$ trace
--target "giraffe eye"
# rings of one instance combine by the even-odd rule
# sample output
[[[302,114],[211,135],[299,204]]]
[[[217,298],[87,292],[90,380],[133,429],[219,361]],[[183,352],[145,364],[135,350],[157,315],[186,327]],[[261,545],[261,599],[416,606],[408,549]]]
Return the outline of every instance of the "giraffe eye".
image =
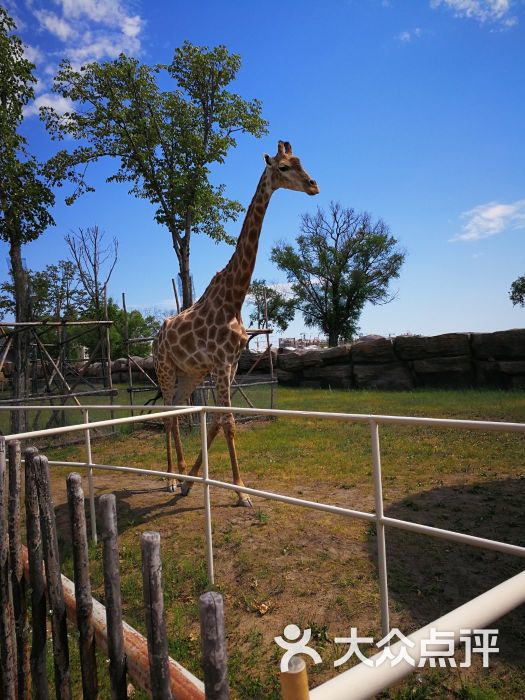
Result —
[[[279,166],[279,170],[283,172],[286,171],[290,170],[290,166]]]

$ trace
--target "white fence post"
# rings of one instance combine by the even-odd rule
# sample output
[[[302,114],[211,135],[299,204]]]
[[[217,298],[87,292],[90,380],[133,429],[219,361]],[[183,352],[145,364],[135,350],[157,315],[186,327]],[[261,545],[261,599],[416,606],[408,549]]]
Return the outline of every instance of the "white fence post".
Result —
[[[96,522],[94,488],[91,445],[90,430],[86,428],[85,436],[86,461],[88,465],[88,476],[89,492],[90,510],[91,532],[92,540],[95,544],[98,542]],[[87,409],[83,411],[84,415],[84,422],[89,424],[89,412]]]
[[[377,422],[372,419],[370,421],[374,487],[376,532],[377,537],[378,557],[378,570],[380,591],[381,609],[381,624],[383,637],[387,635],[390,631],[389,618],[389,602],[387,569],[385,535],[385,529],[383,521],[383,502],[381,468],[379,432]]]
[[[210,488],[208,483],[209,475],[207,436],[207,413],[203,408],[200,415],[201,419],[201,440],[202,462],[204,482],[203,486],[205,513],[205,527],[206,549],[208,580],[210,585],[214,585],[214,570],[213,551],[212,530],[211,513]]]

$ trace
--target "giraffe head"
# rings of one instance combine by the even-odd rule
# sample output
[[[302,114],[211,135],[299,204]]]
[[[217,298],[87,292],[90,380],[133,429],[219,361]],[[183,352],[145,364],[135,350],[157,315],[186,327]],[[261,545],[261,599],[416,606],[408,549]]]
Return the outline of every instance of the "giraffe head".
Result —
[[[298,157],[292,154],[292,148],[289,142],[279,141],[277,154],[273,158],[266,154],[264,156],[271,184],[273,190],[283,188],[304,192],[310,195],[318,194],[320,190],[317,184],[303,168]]]

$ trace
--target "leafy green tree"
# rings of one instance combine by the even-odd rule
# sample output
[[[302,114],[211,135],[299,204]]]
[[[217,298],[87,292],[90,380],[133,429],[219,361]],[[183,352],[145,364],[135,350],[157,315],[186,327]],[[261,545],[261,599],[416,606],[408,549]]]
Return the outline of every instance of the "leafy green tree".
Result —
[[[108,319],[113,322],[109,330],[111,350],[111,354],[114,359],[125,356],[126,352],[125,335],[125,317],[123,309],[111,298],[107,299]],[[144,315],[138,310],[129,310],[128,315],[128,338],[144,338],[153,336],[160,329],[160,323],[155,317],[149,314]],[[90,356],[94,351],[100,337],[97,329],[92,329],[83,338],[83,343],[88,349]],[[151,354],[151,343],[142,342],[140,343],[132,343],[130,347],[130,354],[145,357]],[[94,310],[90,305],[84,315],[85,320],[93,319]]]
[[[519,277],[512,283],[509,295],[513,305],[525,306],[525,275]]]
[[[182,285],[183,307],[191,306],[190,245],[192,233],[204,233],[216,241],[232,241],[224,229],[224,223],[237,217],[242,208],[239,203],[224,197],[224,185],[214,185],[209,181],[210,167],[217,163],[223,163],[230,148],[235,146],[237,133],[248,133],[258,137],[265,133],[267,125],[261,116],[261,103],[256,99],[247,101],[227,89],[234,80],[240,67],[240,57],[221,46],[210,49],[186,42],[175,51],[172,64],[150,67],[122,54],[115,61],[89,64],[77,72],[68,61],[63,61],[54,82],[54,90],[77,105],[75,110],[62,116],[50,107],[42,108],[42,115],[52,136],[60,139],[67,135],[84,142],[71,152],[62,149],[53,160],[48,172],[59,180],[66,174],[77,184],[74,194],[67,201],[71,202],[83,192],[94,189],[84,180],[85,167],[91,162],[106,156],[116,158],[120,165],[108,181],[131,182],[131,193],[154,203],[156,221],[167,227],[178,259]],[[158,76],[165,73],[174,84],[170,91],[159,89]],[[166,83],[166,76],[161,75],[162,84]]]
[[[248,293],[248,300],[253,309],[250,315],[250,323],[259,328],[277,326],[283,333],[293,319],[295,314],[295,303],[293,299],[288,299],[280,292],[267,284],[266,280],[260,280],[254,279],[251,284]]]
[[[382,304],[391,301],[392,297],[388,292],[389,282],[398,276],[406,254],[397,247],[397,240],[391,235],[387,226],[381,219],[373,222],[368,213],[357,213],[353,208],[344,208],[338,203],[331,203],[328,214],[319,208],[314,215],[304,214],[301,219],[300,233],[296,240],[297,247],[282,242],[272,249],[271,258],[281,270],[285,271],[292,288],[297,308],[302,312],[306,325],[320,328],[328,337],[329,346],[336,346],[339,339],[350,340],[357,331],[357,324],[365,303]]]
[[[20,134],[19,128],[23,118],[23,108],[34,96],[34,65],[24,57],[23,45],[19,37],[12,33],[17,27],[4,8],[0,7],[0,228],[0,238],[8,244],[9,249],[10,271],[13,278],[16,322],[23,322],[29,320],[28,278],[22,259],[22,246],[38,238],[46,228],[54,223],[49,210],[54,202],[54,196],[42,172],[42,167],[28,151],[26,139]],[[22,398],[26,389],[26,379],[27,335],[20,331],[15,337],[14,398]],[[13,412],[12,429],[16,431],[25,429],[25,417],[23,412]]]
[[[25,270],[28,284],[28,305],[30,309],[30,316],[32,320],[75,320],[82,314],[87,304],[87,297],[81,286],[75,265],[69,260],[59,260],[56,265],[49,265],[42,271]],[[10,280],[0,284],[0,319],[9,316],[15,316],[16,309],[14,281]]]

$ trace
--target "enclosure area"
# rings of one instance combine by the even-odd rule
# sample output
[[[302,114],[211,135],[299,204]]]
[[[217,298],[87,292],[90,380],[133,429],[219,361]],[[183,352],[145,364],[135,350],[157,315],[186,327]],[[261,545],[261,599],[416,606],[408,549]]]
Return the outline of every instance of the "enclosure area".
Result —
[[[233,698],[277,698],[280,649],[273,640],[290,623],[313,630],[312,644],[322,656],[323,664],[308,667],[313,687],[339,673],[332,664],[343,653],[334,638],[348,636],[351,627],[377,640],[382,637],[375,532],[374,524],[253,497],[254,509],[236,509],[234,494],[212,488],[215,587],[224,596],[228,639],[230,678]],[[525,504],[523,434],[451,430],[431,427],[380,425],[385,515],[524,546],[522,515]],[[196,485],[187,498],[165,491],[164,481],[130,474],[95,472],[95,495],[112,492],[117,498],[124,617],[135,629],[144,630],[141,592],[136,580],[140,566],[140,533],[153,529],[161,534],[169,653],[192,672],[199,676],[199,624],[196,600],[208,586],[205,545],[205,515],[201,487]],[[322,422],[310,417],[292,420],[280,419],[239,427],[237,443],[243,480],[250,487],[369,512],[375,511],[369,425]],[[390,625],[407,634],[524,569],[519,558],[396,530],[387,530],[386,542],[390,596]],[[289,388],[280,390],[279,408],[323,411],[520,422],[525,419],[525,392],[480,391],[348,392]],[[426,669],[384,694],[384,698],[515,698],[525,696],[523,609],[518,609],[497,623],[500,653],[491,655],[490,669],[482,669],[478,658],[470,669]],[[93,462],[164,470],[164,436],[157,430],[125,427],[119,435],[93,442]],[[53,467],[52,480],[64,574],[72,576],[71,544],[67,519],[66,476],[70,469]],[[210,477],[232,481],[225,442],[219,436],[209,453]],[[85,461],[82,446],[55,447],[51,438],[45,452],[53,460]],[[100,546],[91,545],[93,597],[104,601]],[[192,430],[183,436],[188,455],[197,454],[199,434]]]

